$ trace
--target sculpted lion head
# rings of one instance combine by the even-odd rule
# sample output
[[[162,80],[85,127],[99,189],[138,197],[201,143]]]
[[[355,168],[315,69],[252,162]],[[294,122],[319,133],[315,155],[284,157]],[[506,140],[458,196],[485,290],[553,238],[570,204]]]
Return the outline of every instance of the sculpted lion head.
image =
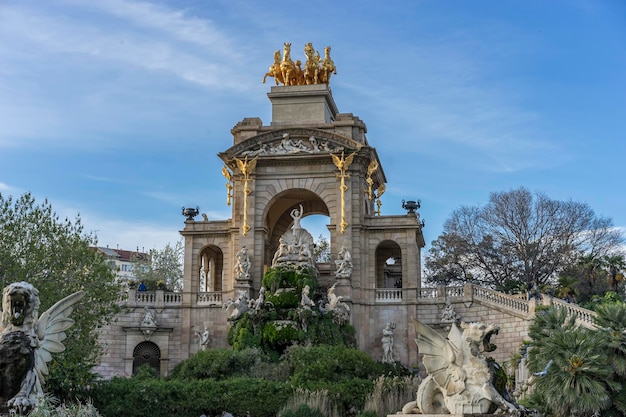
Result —
[[[40,302],[38,295],[39,291],[33,286],[26,282],[17,282],[11,284],[4,288],[2,299],[2,313],[1,320],[2,328],[6,330],[10,329],[14,331],[18,330],[25,331],[33,328],[37,319]]]
[[[499,332],[499,327],[495,325],[491,325],[478,322],[471,322],[469,323],[461,323],[461,327],[463,330],[463,339],[469,343],[473,353],[478,353],[479,347],[482,344],[484,352],[491,352],[496,349],[496,346],[490,342],[491,337]]]

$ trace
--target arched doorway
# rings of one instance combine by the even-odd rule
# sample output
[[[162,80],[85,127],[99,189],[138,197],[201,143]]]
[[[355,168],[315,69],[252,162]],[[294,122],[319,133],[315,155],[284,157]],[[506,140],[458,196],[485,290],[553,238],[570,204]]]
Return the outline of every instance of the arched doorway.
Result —
[[[161,353],[159,348],[154,342],[145,341],[138,344],[133,351],[133,375],[136,375],[139,369],[142,365],[146,364],[153,368],[157,377],[160,375],[160,363]]]
[[[222,291],[223,254],[220,248],[214,245],[211,245],[206,247],[200,252],[198,264],[198,271],[197,278],[199,282],[198,288],[200,293],[214,292],[218,292]]]
[[[402,252],[400,247],[395,241],[385,240],[380,243],[376,249],[376,288],[402,288]]]
[[[292,225],[294,220],[291,215],[293,209],[299,209],[302,205],[303,219],[303,225],[315,240],[321,235],[328,238],[329,244],[331,240],[326,226],[330,221],[328,208],[323,200],[315,193],[311,191],[303,189],[291,189],[276,196],[270,203],[265,214],[265,222],[269,232],[266,248],[264,265],[270,266],[273,256],[279,245],[279,239]],[[306,219],[312,215],[314,222]],[[309,227],[314,228],[310,231]]]

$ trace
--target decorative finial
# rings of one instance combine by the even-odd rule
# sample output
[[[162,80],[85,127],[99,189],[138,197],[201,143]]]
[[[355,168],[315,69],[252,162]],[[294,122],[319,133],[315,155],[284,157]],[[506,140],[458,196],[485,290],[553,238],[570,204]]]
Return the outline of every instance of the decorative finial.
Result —
[[[198,215],[199,213],[199,209],[198,205],[195,209],[193,208],[185,208],[183,205],[182,210],[182,215],[187,217],[186,221],[194,221],[194,217]]]

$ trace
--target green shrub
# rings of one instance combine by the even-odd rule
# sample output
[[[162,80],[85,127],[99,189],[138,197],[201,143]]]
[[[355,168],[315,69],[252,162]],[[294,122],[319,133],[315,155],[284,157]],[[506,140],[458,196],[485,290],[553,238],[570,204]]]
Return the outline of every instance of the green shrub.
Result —
[[[294,309],[298,307],[300,299],[300,294],[297,289],[292,287],[277,293],[272,293],[266,296],[266,300],[274,306],[277,310],[288,309]]]
[[[251,319],[249,313],[244,313],[234,324],[229,330],[227,338],[228,343],[232,346],[234,350],[243,350],[249,348],[260,347],[261,345],[260,335],[255,334],[254,327],[254,323]]]
[[[269,295],[274,293],[281,288],[295,288],[295,291],[298,297],[305,285],[309,286],[311,293],[313,293],[316,287],[317,281],[317,276],[315,271],[310,268],[300,268],[296,269],[286,268],[272,268],[267,271],[262,279],[262,286],[268,290]]]
[[[263,329],[262,336],[263,344],[271,346],[274,350],[283,351],[288,346],[300,340],[301,336],[296,323],[289,321],[275,321],[266,323]]]
[[[342,346],[319,345],[319,346],[296,346],[289,348],[284,358],[291,370],[291,382],[298,387],[305,382],[328,381],[340,381],[356,379],[375,379],[387,369],[359,350]]]
[[[220,415],[225,409],[235,415],[245,415],[249,411],[253,417],[274,417],[292,395],[292,390],[287,383],[248,378],[234,378],[218,381],[212,379],[191,381],[155,379],[144,380],[132,378],[114,378],[113,380],[97,383],[92,392],[94,404],[104,417],[152,417],[156,416],[163,417],[196,416],[205,412],[209,415]]]
[[[253,348],[239,351],[235,351],[228,349],[212,349],[204,351],[200,351],[187,360],[182,362],[173,369],[171,376],[172,379],[190,380],[195,379],[222,379],[237,376],[252,376],[260,363],[266,363],[270,361],[269,357],[259,350]]]

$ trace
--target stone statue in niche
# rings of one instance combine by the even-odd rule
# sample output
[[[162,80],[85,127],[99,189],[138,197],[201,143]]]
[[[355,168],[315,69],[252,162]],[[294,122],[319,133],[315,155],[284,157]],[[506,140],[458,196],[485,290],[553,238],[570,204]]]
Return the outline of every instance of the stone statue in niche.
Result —
[[[303,208],[300,204],[298,207],[292,209],[290,212],[293,222],[291,229],[286,231],[279,239],[279,245],[274,255],[272,262],[272,267],[315,267],[313,256],[314,240],[310,233],[301,227],[301,220],[303,216]]]
[[[66,349],[62,342],[66,339],[65,331],[73,325],[74,321],[69,317],[75,304],[84,297],[85,291],[77,292],[59,301],[40,316],[38,310],[40,305],[39,292],[35,287],[26,282],[15,282],[4,288],[2,296],[2,312],[0,324],[0,414],[9,411],[22,413],[41,403],[44,397],[43,386],[45,382],[44,377],[48,375],[47,363],[52,359],[52,354],[62,352]]]

